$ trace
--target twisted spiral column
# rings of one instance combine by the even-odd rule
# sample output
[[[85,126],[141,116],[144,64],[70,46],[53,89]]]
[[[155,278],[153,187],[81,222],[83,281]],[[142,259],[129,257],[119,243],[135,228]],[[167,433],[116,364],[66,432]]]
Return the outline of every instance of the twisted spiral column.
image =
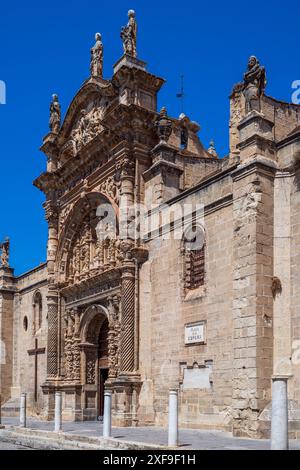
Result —
[[[133,260],[126,260],[122,268],[121,289],[122,301],[121,299],[122,315],[121,342],[120,369],[122,373],[133,372],[135,364],[134,360],[135,354],[135,343],[134,339],[135,327],[135,268]]]
[[[57,376],[58,372],[58,296],[57,292],[53,292],[47,296],[48,316],[48,324],[47,357],[47,378],[51,379]]]

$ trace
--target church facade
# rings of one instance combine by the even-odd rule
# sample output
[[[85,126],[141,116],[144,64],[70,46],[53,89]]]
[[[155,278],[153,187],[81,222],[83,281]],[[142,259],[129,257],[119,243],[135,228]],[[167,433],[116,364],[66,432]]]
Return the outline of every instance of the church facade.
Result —
[[[136,46],[137,29],[134,11],[130,11],[127,25],[120,31],[125,53],[114,66],[112,79],[102,77],[103,47],[99,32],[91,52],[90,77],[83,83],[62,120],[58,96],[54,94],[50,107],[50,131],[45,137],[41,148],[47,159],[46,169],[33,183],[45,196],[44,208],[48,225],[47,262],[18,277],[9,264],[9,241],[3,242],[0,272],[0,337],[1,343],[0,378],[3,414],[17,414],[20,392],[26,392],[29,413],[44,419],[53,419],[55,391],[63,392],[63,420],[95,420],[103,415],[104,387],[112,391],[113,424],[120,426],[167,425],[169,389],[178,389],[180,427],[224,429],[240,436],[263,437],[269,434],[272,376],[288,376],[291,435],[299,437],[300,375],[298,353],[300,345],[300,172],[300,106],[282,102],[265,95],[265,71],[256,58],[251,56],[243,81],[235,86],[230,97],[229,156],[219,159],[212,142],[207,150],[198,137],[199,125],[182,113],[178,119],[168,116],[166,108],[157,112],[157,95],[165,80],[148,72],[145,63],[138,58]]]

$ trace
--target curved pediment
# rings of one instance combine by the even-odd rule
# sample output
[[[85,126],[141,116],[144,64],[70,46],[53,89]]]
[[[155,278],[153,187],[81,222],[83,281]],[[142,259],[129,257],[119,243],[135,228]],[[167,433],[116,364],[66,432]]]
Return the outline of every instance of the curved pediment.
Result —
[[[106,110],[110,104],[118,94],[115,86],[109,81],[100,79],[90,78],[82,86],[72,101],[68,109],[57,139],[57,143],[59,150],[59,158],[62,163],[75,154],[105,128],[101,124]]]

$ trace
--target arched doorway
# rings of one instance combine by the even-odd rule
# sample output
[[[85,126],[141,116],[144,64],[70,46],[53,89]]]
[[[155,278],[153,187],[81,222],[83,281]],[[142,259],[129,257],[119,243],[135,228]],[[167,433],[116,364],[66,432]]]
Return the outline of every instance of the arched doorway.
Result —
[[[82,340],[81,344],[82,354],[82,377],[84,377],[83,397],[84,401],[83,414],[83,420],[101,419],[103,417],[104,405],[104,387],[109,374],[108,345],[109,322],[107,313],[104,307],[98,305],[94,305],[89,307],[83,314],[81,324],[81,334]]]

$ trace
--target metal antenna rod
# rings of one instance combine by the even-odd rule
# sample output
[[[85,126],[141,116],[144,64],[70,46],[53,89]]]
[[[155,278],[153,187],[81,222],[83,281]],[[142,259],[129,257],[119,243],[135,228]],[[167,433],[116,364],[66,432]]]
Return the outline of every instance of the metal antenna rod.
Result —
[[[177,96],[175,97],[180,98],[181,102],[181,113],[183,113],[184,105],[184,75],[181,75],[181,87],[180,92],[175,95]]]

